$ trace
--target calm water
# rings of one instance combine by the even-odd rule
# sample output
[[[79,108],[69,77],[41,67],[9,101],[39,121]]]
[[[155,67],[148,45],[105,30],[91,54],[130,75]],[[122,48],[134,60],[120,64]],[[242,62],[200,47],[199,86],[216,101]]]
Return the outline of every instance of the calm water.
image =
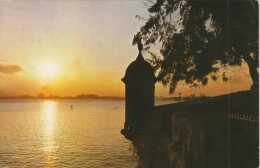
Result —
[[[92,167],[135,167],[137,163],[137,156],[134,156],[129,149],[130,142],[121,135],[119,131],[123,128],[124,118],[124,100],[0,100],[0,167]],[[157,101],[157,104],[170,103],[163,101]],[[69,107],[73,103],[73,110]]]

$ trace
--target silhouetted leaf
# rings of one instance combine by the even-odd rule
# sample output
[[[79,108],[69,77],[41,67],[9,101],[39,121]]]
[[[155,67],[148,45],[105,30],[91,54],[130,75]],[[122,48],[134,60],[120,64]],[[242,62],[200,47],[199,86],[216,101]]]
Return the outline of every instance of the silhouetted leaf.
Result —
[[[141,38],[144,42],[144,47],[152,56],[151,62],[155,70],[159,70],[158,79],[165,85],[170,83],[170,93],[174,92],[179,81],[185,81],[186,85],[197,86],[200,84],[205,85],[208,83],[208,75],[218,72],[219,68],[216,68],[217,63],[223,66],[240,66],[244,59],[250,68],[250,73],[254,83],[258,82],[258,73],[256,69],[258,66],[258,27],[259,23],[258,14],[259,12],[257,0],[233,0],[225,1],[209,0],[205,1],[183,0],[156,0],[148,10],[151,14],[144,25],[140,29],[133,40],[133,46]],[[161,45],[160,53],[162,57],[161,59],[149,51],[151,44],[156,44]],[[211,75],[212,80],[217,81],[217,76]],[[228,81],[227,76],[222,76],[223,81]]]

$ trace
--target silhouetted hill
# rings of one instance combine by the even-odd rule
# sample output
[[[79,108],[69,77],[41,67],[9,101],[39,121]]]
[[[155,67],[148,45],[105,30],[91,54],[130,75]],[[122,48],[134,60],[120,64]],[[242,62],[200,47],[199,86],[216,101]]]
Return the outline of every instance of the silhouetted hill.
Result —
[[[82,94],[84,95],[77,95],[76,98],[79,99],[98,99],[101,98],[97,95],[92,94],[86,95]]]

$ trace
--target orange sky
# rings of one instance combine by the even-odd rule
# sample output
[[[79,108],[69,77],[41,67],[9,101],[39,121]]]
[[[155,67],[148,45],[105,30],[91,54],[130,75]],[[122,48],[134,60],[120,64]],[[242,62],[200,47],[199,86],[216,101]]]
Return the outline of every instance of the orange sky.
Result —
[[[22,1],[0,0],[0,96],[9,96],[25,94],[36,95],[41,92],[48,94],[57,94],[63,96],[74,96],[78,94],[97,94],[101,96],[124,96],[124,85],[120,79],[124,76],[125,70],[130,63],[135,60],[138,53],[137,47],[131,44],[133,36],[144,22],[135,18],[135,15],[148,16],[147,8],[142,1],[47,1],[40,0],[34,1]],[[247,66],[233,68],[228,70],[229,81],[224,83],[220,78],[217,82],[210,81],[206,87],[190,88],[182,84],[179,85],[174,95],[178,95],[179,91],[183,95],[198,94],[203,94],[211,96],[249,89],[252,83],[249,74]],[[168,87],[164,88],[161,84],[156,84],[155,96],[169,96],[168,91]],[[149,58],[148,54],[144,52],[144,58]]]

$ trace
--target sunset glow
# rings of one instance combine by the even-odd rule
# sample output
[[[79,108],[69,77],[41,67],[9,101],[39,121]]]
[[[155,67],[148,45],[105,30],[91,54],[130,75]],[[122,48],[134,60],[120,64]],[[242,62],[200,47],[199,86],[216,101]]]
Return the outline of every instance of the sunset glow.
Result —
[[[136,46],[132,46],[132,38],[144,23],[144,20],[139,20],[135,18],[136,14],[146,18],[148,17],[147,6],[144,5],[142,1],[38,1],[0,1],[0,9],[1,19],[0,28],[1,32],[0,49],[0,96],[27,95],[37,95],[42,92],[46,91],[45,95],[53,94],[54,95],[67,96],[81,94],[96,94],[102,96],[124,96],[124,85],[121,81],[127,67],[131,62],[135,60],[138,54],[138,50]],[[227,71],[230,78],[226,83],[220,79],[215,82],[210,81],[207,86],[194,88],[190,88],[180,82],[176,90],[173,96],[177,96],[180,91],[183,96],[193,94],[205,94],[211,96],[230,93],[236,91],[249,89],[252,83],[247,66],[243,66],[234,68]],[[157,83],[155,89],[155,96],[169,96],[169,86],[165,87],[160,83]],[[143,55],[145,59],[151,59],[151,56],[144,51]],[[160,46],[155,46],[155,53],[159,54],[160,50]]]
[[[60,70],[59,66],[53,62],[45,62],[43,63],[38,67],[39,71],[39,75],[44,78],[51,79],[55,78],[58,74],[59,74]]]

